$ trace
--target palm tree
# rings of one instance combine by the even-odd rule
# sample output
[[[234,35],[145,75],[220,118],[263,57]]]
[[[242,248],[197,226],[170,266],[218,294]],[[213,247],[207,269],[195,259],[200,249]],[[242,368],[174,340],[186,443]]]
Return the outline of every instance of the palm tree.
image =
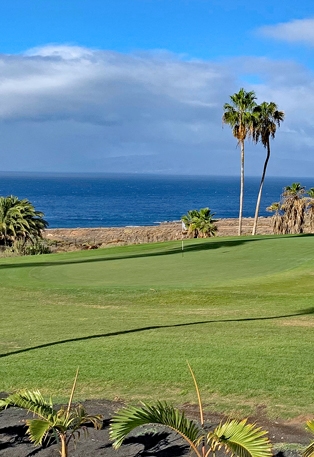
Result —
[[[102,424],[101,415],[88,415],[82,405],[75,407],[72,406],[72,402],[78,374],[77,370],[68,404],[68,406],[55,411],[51,400],[45,400],[39,391],[22,390],[15,393],[0,401],[0,409],[4,407],[14,406],[25,409],[38,417],[35,419],[28,419],[25,421],[28,428],[27,433],[31,441],[36,445],[41,445],[44,439],[48,437],[51,432],[60,439],[61,446],[60,455],[63,457],[68,457],[68,444],[73,437],[80,435],[80,429],[85,425],[89,423],[93,424],[95,428],[101,429]]]
[[[257,226],[258,218],[263,186],[270,154],[270,138],[275,138],[276,129],[284,119],[285,115],[283,111],[279,111],[276,104],[273,102],[264,102],[260,105],[256,106],[253,110],[254,119],[253,134],[253,140],[256,142],[261,141],[267,152],[262,174],[256,206],[253,228],[252,234],[255,235]]]
[[[314,231],[314,188],[311,188],[307,191],[308,197],[309,195],[307,207],[308,212],[309,224],[310,232],[313,233]]]
[[[273,233],[276,234],[281,234],[283,233],[284,221],[284,217],[281,212],[281,203],[279,202],[275,202],[270,205],[270,206],[265,209],[270,212],[274,212],[274,214],[272,217]]]
[[[42,237],[42,231],[48,226],[48,222],[43,219],[44,215],[41,211],[36,211],[33,205],[26,199],[20,200],[14,196],[9,196],[5,197],[0,197],[0,238],[4,245],[14,244],[18,241],[25,243],[28,241],[32,242],[32,243]]]
[[[253,124],[253,117],[252,112],[256,105],[255,100],[256,100],[255,91],[246,92],[242,87],[239,92],[232,95],[230,98],[231,103],[226,103],[224,106],[224,113],[222,118],[223,122],[229,125],[232,129],[234,137],[237,139],[241,149],[240,197],[239,220],[239,225],[238,234],[241,235],[242,231],[243,196],[244,194],[244,142],[247,136],[252,134]]]
[[[197,220],[199,215],[199,211],[197,210],[189,210],[186,215],[182,215],[181,219],[188,232],[193,238],[197,238],[198,236],[198,230],[197,230],[195,221]]]
[[[181,219],[190,234],[195,238],[201,237],[202,238],[206,238],[211,236],[215,236],[217,230],[217,226],[215,224],[216,220],[213,219],[214,213],[213,215],[208,207],[198,210],[190,210],[187,214],[182,216]]]
[[[282,203],[281,208],[284,212],[284,233],[290,233],[292,234],[303,233],[304,224],[305,220],[305,212],[307,201],[304,197],[305,192],[305,188],[299,183],[292,183],[292,186],[285,186],[282,196]]]
[[[198,399],[200,418],[199,424],[185,417],[185,413],[164,402],[157,402],[156,405],[151,406],[144,403],[142,407],[127,407],[118,412],[112,419],[110,429],[110,437],[113,441],[113,448],[119,448],[128,434],[133,430],[139,426],[153,424],[165,426],[178,433],[189,445],[197,457],[208,457],[211,452],[215,455],[216,451],[224,447],[227,453],[241,457],[271,457],[271,446],[265,432],[253,424],[248,424],[246,420],[228,420],[219,424],[214,430],[210,431],[205,427],[203,409],[199,389],[192,369],[189,367],[192,375]]]
[[[205,238],[213,236],[215,236],[217,230],[217,226],[215,224],[216,220],[213,219],[214,215],[208,207],[200,209],[197,224],[197,228],[200,237]]]

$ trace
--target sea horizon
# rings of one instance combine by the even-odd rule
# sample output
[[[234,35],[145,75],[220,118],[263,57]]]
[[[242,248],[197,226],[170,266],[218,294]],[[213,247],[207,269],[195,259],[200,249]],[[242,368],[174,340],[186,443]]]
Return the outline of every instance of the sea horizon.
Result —
[[[239,207],[240,176],[182,175],[168,175],[156,173],[67,173],[45,172],[0,172],[0,196],[14,195],[21,199],[27,198],[38,210],[43,212],[50,228],[85,228],[106,227],[151,226],[165,222],[177,221],[191,209],[210,208],[217,219],[238,217]],[[260,216],[271,216],[265,209],[275,201],[279,201],[283,188],[293,182],[299,182],[307,188],[313,187],[312,178],[274,177],[266,177],[260,209]],[[245,183],[243,217],[253,217],[261,177],[253,176],[246,176]]]

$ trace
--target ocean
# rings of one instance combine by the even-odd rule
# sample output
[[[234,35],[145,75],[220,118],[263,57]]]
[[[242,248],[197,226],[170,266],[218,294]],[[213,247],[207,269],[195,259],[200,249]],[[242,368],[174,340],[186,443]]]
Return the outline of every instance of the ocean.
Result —
[[[239,177],[209,176],[180,176],[125,174],[72,174],[16,173],[0,173],[0,196],[14,195],[21,199],[27,198],[36,208],[44,213],[50,228],[103,227],[112,227],[154,225],[162,222],[179,220],[188,210],[209,207],[217,218],[238,218],[239,198]],[[307,188],[314,187],[312,178],[282,178],[266,177],[260,211],[261,216],[270,215],[265,208],[275,201],[279,201],[283,187],[298,181]],[[243,216],[253,218],[260,179],[256,177],[246,177]]]

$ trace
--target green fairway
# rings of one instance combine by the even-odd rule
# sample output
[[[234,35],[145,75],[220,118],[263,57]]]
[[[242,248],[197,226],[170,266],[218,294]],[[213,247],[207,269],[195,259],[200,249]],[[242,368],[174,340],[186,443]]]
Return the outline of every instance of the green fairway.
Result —
[[[168,399],[180,404],[196,400],[186,363],[187,359],[195,370],[207,407],[219,411],[251,413],[262,406],[273,416],[290,417],[313,412],[314,401],[312,397],[313,375],[314,312],[313,295],[314,263],[314,236],[283,236],[235,237],[185,241],[183,253],[180,242],[173,242],[18,258],[2,258],[0,264],[1,323],[0,352],[0,391],[10,391],[22,387],[37,388],[60,399],[66,396],[78,365],[80,369],[77,398],[121,398],[127,401]]]

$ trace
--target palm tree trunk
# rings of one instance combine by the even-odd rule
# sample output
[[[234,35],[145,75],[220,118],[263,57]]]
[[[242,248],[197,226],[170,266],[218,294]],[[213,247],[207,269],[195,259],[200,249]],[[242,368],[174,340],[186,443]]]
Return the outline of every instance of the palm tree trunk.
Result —
[[[240,201],[239,216],[239,220],[238,235],[240,236],[242,233],[242,221],[243,205],[244,185],[244,140],[241,140],[240,145],[241,143],[241,163],[240,192]]]
[[[267,152],[266,159],[265,159],[263,171],[261,179],[259,191],[257,199],[256,207],[253,226],[252,235],[256,235],[256,232],[258,220],[259,211],[261,199],[263,186],[267,167],[270,156],[270,150],[269,137],[267,140]]]
[[[61,457],[67,457],[68,455],[67,443],[66,434],[62,433],[60,433],[61,449],[60,453]]]

